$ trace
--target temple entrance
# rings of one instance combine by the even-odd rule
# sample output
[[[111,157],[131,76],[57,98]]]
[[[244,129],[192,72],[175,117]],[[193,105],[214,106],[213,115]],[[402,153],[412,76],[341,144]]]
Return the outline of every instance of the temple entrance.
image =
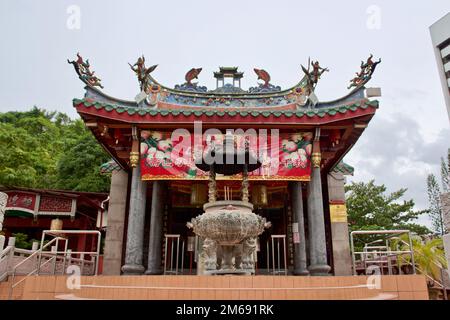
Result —
[[[272,223],[272,226],[259,236],[259,247],[257,253],[257,274],[271,274],[272,263],[271,238],[274,235],[286,235],[287,225],[286,221],[287,219],[284,208],[269,208],[265,209],[261,209],[255,212],[265,218]],[[288,251],[286,247],[286,252]]]
[[[170,200],[168,202],[163,225],[164,234],[176,235],[180,235],[180,251],[184,241],[184,252],[179,254],[179,258],[184,260],[179,262],[179,266],[183,265],[184,269],[182,274],[196,274],[197,270],[196,256],[197,252],[195,246],[188,244],[194,241],[195,235],[186,225],[187,222],[203,213],[203,205],[192,203],[192,192],[196,192],[193,183],[185,182],[170,182]],[[257,204],[255,207],[254,212],[272,223],[271,227],[265,230],[258,238],[255,271],[256,275],[265,275],[272,274],[272,266],[271,236],[275,235],[279,236],[286,235],[286,244],[285,251],[287,255],[287,266],[291,265],[290,252],[290,246],[288,234],[288,226],[290,220],[287,199],[286,184],[280,184],[278,183],[267,188],[267,203]],[[169,239],[168,246],[168,254],[166,262],[168,265],[170,260],[171,244]],[[224,190],[219,187],[218,198],[224,197]],[[238,197],[239,189],[237,188],[233,191],[235,197]],[[165,239],[163,239],[163,263],[164,264]],[[281,252],[284,248],[280,247]]]

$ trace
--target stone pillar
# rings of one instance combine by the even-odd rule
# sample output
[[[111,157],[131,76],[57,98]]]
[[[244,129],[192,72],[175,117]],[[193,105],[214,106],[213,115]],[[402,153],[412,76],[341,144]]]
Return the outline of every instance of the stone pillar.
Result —
[[[146,182],[141,180],[140,166],[136,166],[132,171],[132,177],[130,195],[130,200],[128,220],[127,237],[125,259],[125,265],[121,267],[124,274],[142,274],[145,269],[143,265],[143,248],[144,230],[145,218],[146,196]]]
[[[308,275],[309,273],[307,266],[306,246],[306,242],[304,226],[304,222],[302,192],[302,187],[301,182],[292,182],[291,185],[292,207],[293,218],[293,222],[297,224],[299,236],[299,243],[294,243],[294,269],[293,273],[296,275]]]
[[[145,274],[159,274],[163,273],[161,266],[162,237],[164,205],[165,187],[163,181],[154,181],[152,188],[152,203],[151,207],[150,228],[149,239],[148,262],[148,268]]]
[[[335,276],[345,276],[352,275],[352,264],[349,240],[349,234],[345,202],[345,190],[344,188],[345,178],[343,174],[339,172],[333,172],[327,176],[330,207],[330,214],[333,254],[333,267]]]
[[[322,188],[320,166],[321,162],[320,145],[316,134],[316,140],[313,145],[312,161],[311,180],[308,184],[307,197],[308,195],[308,219],[310,262],[310,264],[308,268],[311,275],[327,275],[331,268],[327,263],[326,237],[325,233],[324,216],[322,193]]]
[[[112,172],[110,192],[109,199],[107,228],[105,242],[103,261],[103,275],[120,275],[121,271],[123,240],[126,206],[128,183],[128,172],[119,169]]]

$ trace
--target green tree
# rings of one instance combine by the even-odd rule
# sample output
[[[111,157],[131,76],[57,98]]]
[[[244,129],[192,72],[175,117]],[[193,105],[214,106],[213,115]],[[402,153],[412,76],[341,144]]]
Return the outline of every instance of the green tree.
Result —
[[[81,119],[71,120],[65,113],[51,112],[34,107],[30,111],[22,112],[12,112],[0,113],[0,185],[9,186],[87,191],[108,191],[109,178],[98,173],[99,167],[102,163],[107,161],[108,157],[92,135],[85,127]]]
[[[443,246],[443,242],[442,238],[438,238],[425,240],[418,236],[413,236],[411,240],[413,248],[415,265],[417,269],[418,273],[425,275],[430,279],[434,279],[435,281],[442,282],[441,269],[447,269],[447,263]],[[390,244],[392,245],[391,249],[396,250],[409,250],[409,243],[406,236],[401,236],[400,239],[395,240]],[[398,255],[398,262],[400,265],[411,264],[411,255]]]
[[[71,144],[60,158],[57,165],[57,187],[61,189],[68,189],[76,191],[107,191],[109,187],[109,177],[100,174],[99,169],[100,165],[110,159],[100,147],[97,142],[91,138],[90,132],[81,136]]]
[[[383,185],[376,185],[373,179],[369,183],[359,182],[354,182],[345,187],[346,193],[346,202],[348,210],[348,217],[350,230],[380,230],[407,229],[420,235],[430,233],[427,228],[414,222],[420,215],[426,213],[428,210],[414,210],[415,204],[413,200],[403,201],[400,200],[408,189],[402,189],[386,195],[386,187]]]
[[[429,204],[429,212],[428,214],[431,220],[432,224],[432,228],[435,233],[441,236],[445,234],[446,232],[444,221],[443,213],[440,196],[441,194],[441,187],[437,181],[435,174],[429,174],[427,177],[427,189]],[[441,178],[442,188],[443,192],[449,192],[450,190],[449,176],[450,154],[450,148],[448,151],[448,156],[449,162],[446,162],[442,156],[441,159]]]

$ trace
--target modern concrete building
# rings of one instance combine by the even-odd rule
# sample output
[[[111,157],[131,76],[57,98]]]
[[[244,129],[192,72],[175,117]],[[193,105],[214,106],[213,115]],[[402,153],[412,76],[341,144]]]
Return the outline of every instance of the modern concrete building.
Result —
[[[445,100],[450,121],[450,13],[449,13],[436,22],[430,27],[430,31],[437,64],[440,77]]]

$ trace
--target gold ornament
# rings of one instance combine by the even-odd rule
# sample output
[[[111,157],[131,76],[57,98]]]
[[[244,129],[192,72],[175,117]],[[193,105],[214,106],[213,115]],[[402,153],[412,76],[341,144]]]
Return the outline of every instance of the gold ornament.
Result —
[[[130,164],[132,168],[138,167],[137,166],[139,162],[139,152],[132,152],[134,151],[130,152]]]
[[[319,152],[313,152],[312,155],[311,159],[312,163],[315,168],[319,168],[321,163],[321,153]]]

